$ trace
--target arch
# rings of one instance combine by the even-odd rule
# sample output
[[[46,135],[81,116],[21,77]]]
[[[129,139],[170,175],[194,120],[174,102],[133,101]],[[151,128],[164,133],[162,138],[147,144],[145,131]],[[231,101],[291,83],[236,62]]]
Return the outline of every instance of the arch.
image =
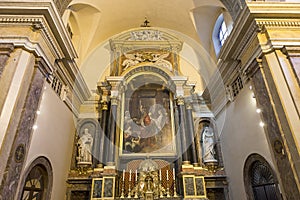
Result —
[[[214,133],[214,140],[215,144],[214,147],[215,153],[215,157],[218,162],[219,167],[224,165],[223,162],[221,152],[221,146],[220,146],[218,130],[215,119],[212,117],[202,117],[197,119],[196,119],[194,123],[195,130],[195,137],[197,154],[199,161],[199,162],[203,164],[203,128],[206,127],[211,127]]]
[[[151,73],[151,74],[161,78],[166,83],[167,83],[171,80],[171,76],[173,76],[174,75],[167,70],[163,69],[162,68],[152,64],[153,63],[141,63],[143,64],[134,67],[127,71],[127,70],[122,73],[122,76],[124,76],[124,79],[127,83],[128,82],[133,78],[142,74],[139,72],[146,73]]]
[[[97,36],[97,31],[101,17],[101,13],[99,9],[85,2],[77,1],[72,1],[69,5],[67,9],[64,14],[66,19],[66,23],[69,29],[71,29],[73,37],[72,36],[72,41],[77,51],[78,55],[78,63],[80,63],[83,61],[81,59],[85,57],[88,52],[88,50],[93,44],[93,39]]]
[[[282,200],[278,186],[278,181],[276,175],[274,171],[265,158],[258,154],[254,153],[254,154],[249,155],[245,162],[243,175],[244,173],[244,183],[245,189],[247,196],[248,199],[255,200],[261,199],[260,195],[262,194],[265,195],[266,199],[275,200]]]
[[[38,180],[35,184],[39,186],[34,186],[32,183],[32,187],[35,187],[37,190],[43,196],[39,199],[46,200],[50,200],[51,198],[51,194],[53,182],[53,172],[51,164],[49,160],[45,157],[41,156],[41,157],[36,158],[29,166],[25,171],[20,183],[21,189],[18,195],[18,199],[23,199],[24,195],[28,192],[28,194],[33,192],[34,190],[28,188],[28,182],[32,182],[31,179],[36,179],[37,177],[35,176],[39,175],[39,179]]]

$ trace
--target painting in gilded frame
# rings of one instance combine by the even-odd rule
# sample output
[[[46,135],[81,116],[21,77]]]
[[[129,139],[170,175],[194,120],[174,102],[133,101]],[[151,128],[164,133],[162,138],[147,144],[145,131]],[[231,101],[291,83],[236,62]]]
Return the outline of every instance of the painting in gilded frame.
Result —
[[[151,83],[149,84],[145,84],[138,87],[133,84],[125,93],[125,98],[123,122],[122,147],[122,155],[152,154],[174,154],[175,152],[174,136],[173,131],[173,112],[170,90],[164,88],[162,84]]]

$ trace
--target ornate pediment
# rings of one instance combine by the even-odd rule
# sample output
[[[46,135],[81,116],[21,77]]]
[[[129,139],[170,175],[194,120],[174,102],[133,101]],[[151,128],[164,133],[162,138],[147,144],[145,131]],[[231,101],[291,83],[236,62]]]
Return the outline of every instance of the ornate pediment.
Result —
[[[114,66],[112,66],[112,75],[121,75],[123,72],[131,67],[139,65],[142,63],[150,63],[162,68],[167,71],[174,72],[178,72],[178,55],[182,48],[183,43],[177,38],[171,34],[162,30],[154,28],[144,27],[142,28],[134,29],[121,34],[110,40],[111,49],[114,53]]]

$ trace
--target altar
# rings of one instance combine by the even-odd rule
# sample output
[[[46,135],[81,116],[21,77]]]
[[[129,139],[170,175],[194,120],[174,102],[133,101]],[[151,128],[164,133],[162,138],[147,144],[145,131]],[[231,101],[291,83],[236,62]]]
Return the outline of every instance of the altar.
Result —
[[[213,198],[213,194],[218,191],[218,196],[223,196],[225,200],[227,191],[226,178],[221,157],[221,151],[216,132],[217,128],[214,122],[213,115],[201,96],[194,93],[195,83],[189,82],[187,77],[181,75],[180,68],[179,54],[183,43],[172,35],[149,28],[137,30],[121,35],[110,41],[110,45],[114,61],[111,67],[109,75],[98,83],[97,90],[99,97],[96,104],[86,104],[83,110],[94,110],[95,113],[88,113],[78,120],[71,167],[68,180],[69,184],[67,198],[68,200],[75,199],[82,193],[82,199],[89,198],[93,200],[106,199],[203,199]]]

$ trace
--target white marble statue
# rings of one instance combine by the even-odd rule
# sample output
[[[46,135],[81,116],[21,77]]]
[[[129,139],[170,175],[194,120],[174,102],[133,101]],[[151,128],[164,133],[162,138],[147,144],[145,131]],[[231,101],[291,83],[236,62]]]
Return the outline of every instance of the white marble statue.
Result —
[[[202,155],[203,153],[203,161],[204,163],[209,162],[217,162],[216,158],[215,157],[215,151],[214,149],[215,143],[213,129],[210,127],[204,127],[202,134],[202,138],[203,142],[202,146],[203,150]]]
[[[91,164],[92,162],[92,154],[93,138],[91,134],[89,133],[89,129],[87,128],[85,128],[83,133],[81,137],[79,139],[77,144],[78,146],[78,153],[77,162],[79,164]]]

